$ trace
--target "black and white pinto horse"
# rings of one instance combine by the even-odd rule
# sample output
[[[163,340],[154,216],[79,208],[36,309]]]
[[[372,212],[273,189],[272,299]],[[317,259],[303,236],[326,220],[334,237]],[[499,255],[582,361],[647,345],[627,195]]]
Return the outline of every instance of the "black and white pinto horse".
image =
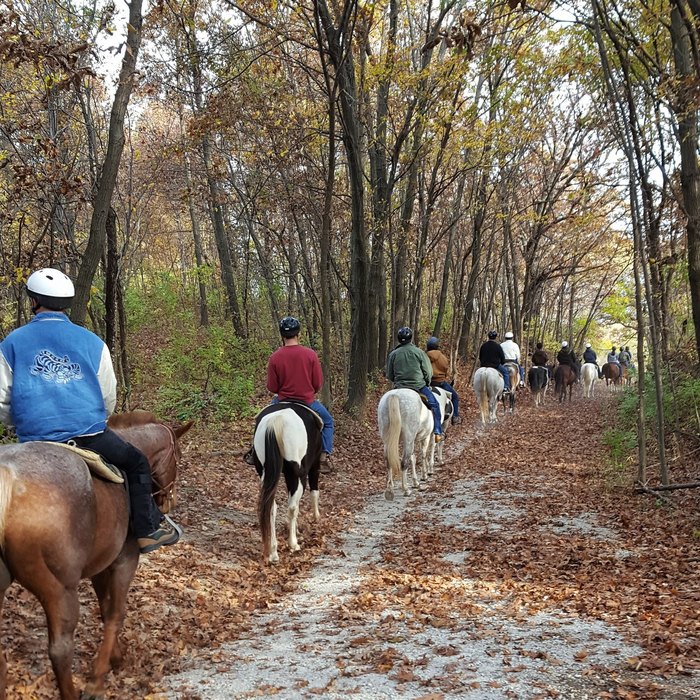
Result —
[[[494,368],[482,367],[477,370],[473,379],[473,389],[480,408],[482,423],[485,427],[487,423],[495,423],[497,420],[496,412],[498,399],[502,394],[504,390],[504,378],[500,371]]]
[[[541,366],[532,366],[528,372],[528,384],[533,395],[535,406],[541,406],[544,401],[549,380],[549,373],[547,367]]]
[[[451,394],[445,390],[439,387],[431,387],[432,391],[435,395],[441,410],[442,422],[441,423],[443,434],[447,435],[447,428],[451,425],[451,421],[454,411]],[[434,453],[428,464],[428,471],[424,478],[429,475],[433,475],[433,468],[436,462],[438,466],[444,465],[443,451],[445,440],[436,444],[432,440],[432,449]]]
[[[420,485],[417,473],[415,451],[416,445],[421,456],[422,479],[426,479],[432,474],[435,456],[435,443],[433,438],[434,422],[432,411],[423,401],[419,392],[412,389],[398,388],[386,392],[381,398],[378,406],[377,415],[380,436],[384,444],[384,451],[387,464],[387,480],[385,492],[385,500],[393,500],[394,479],[398,479],[400,472],[402,489],[405,496],[409,496],[411,492],[407,473],[410,467],[412,486],[417,489]],[[442,412],[444,431],[448,393],[434,386],[432,390],[435,395]],[[442,463],[442,443],[438,447],[438,462]]]
[[[256,418],[256,428],[253,442],[255,467],[261,482],[258,506],[258,515],[263,544],[263,556],[270,564],[278,561],[276,530],[276,519],[277,507],[275,496],[280,475],[284,474],[288,495],[288,543],[290,551],[298,551],[300,547],[297,540],[297,523],[300,501],[307,484],[308,476],[314,520],[319,520],[319,483],[322,421],[319,416],[304,404],[293,402],[279,402],[262,410]]]

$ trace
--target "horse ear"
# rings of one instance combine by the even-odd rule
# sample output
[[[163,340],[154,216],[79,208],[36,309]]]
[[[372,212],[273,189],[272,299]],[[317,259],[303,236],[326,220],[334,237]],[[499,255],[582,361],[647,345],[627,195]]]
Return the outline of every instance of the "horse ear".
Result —
[[[178,439],[187,432],[191,429],[194,424],[194,420],[191,420],[186,423],[172,428],[175,435]]]

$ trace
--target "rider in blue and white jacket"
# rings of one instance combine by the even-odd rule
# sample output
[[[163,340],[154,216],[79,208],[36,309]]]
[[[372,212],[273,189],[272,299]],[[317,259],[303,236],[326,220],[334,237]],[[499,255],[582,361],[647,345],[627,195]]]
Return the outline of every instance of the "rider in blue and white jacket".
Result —
[[[107,427],[107,418],[116,405],[116,379],[109,350],[99,337],[85,328],[73,324],[64,312],[70,305],[74,296],[73,283],[63,272],[45,267],[29,276],[26,288],[35,315],[30,322],[10,333],[0,344],[0,422],[15,427],[20,442],[39,441],[71,442],[81,448],[92,450],[126,473],[131,505],[131,525],[142,552],[148,552],[178,541],[181,531],[173,522],[163,518],[152,496],[150,467],[145,455]]]

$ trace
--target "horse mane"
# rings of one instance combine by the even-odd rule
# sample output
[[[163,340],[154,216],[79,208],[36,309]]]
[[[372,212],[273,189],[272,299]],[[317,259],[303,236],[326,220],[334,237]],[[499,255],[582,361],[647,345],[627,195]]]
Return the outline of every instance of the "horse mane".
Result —
[[[152,412],[140,409],[136,409],[131,411],[116,414],[112,414],[108,419],[108,426],[113,429],[124,429],[132,427],[154,423],[163,423]]]

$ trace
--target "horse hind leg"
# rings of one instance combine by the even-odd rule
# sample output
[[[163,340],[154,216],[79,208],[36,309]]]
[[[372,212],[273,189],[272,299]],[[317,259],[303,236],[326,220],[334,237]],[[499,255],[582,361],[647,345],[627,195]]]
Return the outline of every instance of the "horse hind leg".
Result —
[[[61,700],[80,700],[74,684],[72,674],[72,668],[74,652],[74,632],[79,618],[79,601],[77,593],[77,587],[66,586],[56,579],[48,590],[39,591],[39,596],[47,618],[49,643],[49,655],[56,679]]]
[[[2,648],[0,648],[0,700],[4,700],[6,696],[7,670],[7,664],[4,652]],[[7,588],[5,587],[0,590],[0,618],[2,614],[2,609]],[[3,564],[0,560],[0,574],[2,571]],[[9,572],[7,572],[8,576],[9,578]]]
[[[288,543],[290,551],[294,552],[300,550],[300,546],[297,539],[297,524],[299,512],[299,505],[304,489],[301,480],[297,479],[297,484],[294,491],[289,490],[288,505]]]
[[[138,556],[134,546],[132,551],[126,556],[122,555],[111,567],[91,578],[98,599],[103,626],[103,639],[93,665],[92,673],[83,695],[83,700],[94,700],[103,696],[105,692],[105,681],[110,668],[115,670],[121,667],[123,659],[119,641],[119,637],[124,621],[128,591],[138,564]]]

